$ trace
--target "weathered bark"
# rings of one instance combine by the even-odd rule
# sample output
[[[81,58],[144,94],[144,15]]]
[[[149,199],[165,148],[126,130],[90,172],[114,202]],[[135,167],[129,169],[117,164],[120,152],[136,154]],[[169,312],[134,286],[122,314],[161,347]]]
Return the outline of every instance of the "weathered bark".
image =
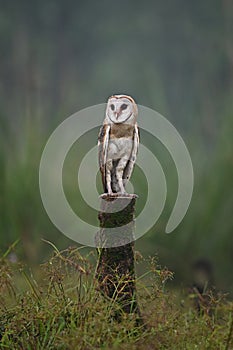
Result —
[[[136,295],[134,259],[134,218],[136,195],[119,196],[115,195],[109,196],[103,195],[101,202],[101,211],[99,212],[100,230],[96,238],[96,242],[98,247],[99,257],[96,274],[96,278],[99,290],[106,296],[116,301],[125,313],[136,313],[139,317],[139,309],[137,304]]]

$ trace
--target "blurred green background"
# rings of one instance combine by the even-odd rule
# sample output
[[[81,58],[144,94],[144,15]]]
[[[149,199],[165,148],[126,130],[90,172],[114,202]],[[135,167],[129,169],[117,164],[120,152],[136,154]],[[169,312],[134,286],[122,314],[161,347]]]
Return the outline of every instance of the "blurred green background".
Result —
[[[204,257],[213,264],[215,283],[219,288],[230,292],[233,285],[233,136],[233,2],[229,0],[186,1],[182,0],[166,1],[96,1],[22,0],[22,1],[0,1],[0,209],[0,236],[2,253],[18,238],[22,240],[18,252],[29,264],[36,264],[46,258],[50,250],[40,239],[44,238],[53,241],[59,249],[74,244],[55,228],[48,218],[41,201],[38,183],[38,171],[41,154],[50,133],[69,115],[88,106],[105,102],[112,93],[124,93],[132,95],[138,103],[154,109],[166,117],[177,129],[183,138],[190,152],[194,168],[195,184],[192,202],[184,220],[172,234],[165,234],[164,229],[176,197],[177,189],[176,171],[170,157],[159,143],[142,133],[142,142],[150,142],[167,176],[169,194],[164,212],[155,227],[136,243],[136,248],[146,256],[158,253],[161,262],[175,272],[175,283],[186,285],[189,281],[192,262]],[[76,144],[67,162],[64,177],[65,189],[73,205],[82,209],[82,199],[74,187],[76,163],[90,146],[96,144],[97,130]],[[135,169],[133,180],[142,199],[147,190],[139,169]]]

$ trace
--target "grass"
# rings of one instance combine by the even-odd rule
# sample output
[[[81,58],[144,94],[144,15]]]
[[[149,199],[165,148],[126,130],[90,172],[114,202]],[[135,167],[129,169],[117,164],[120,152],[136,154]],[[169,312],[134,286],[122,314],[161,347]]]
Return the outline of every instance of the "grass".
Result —
[[[196,295],[175,291],[167,287],[167,281],[172,279],[173,274],[165,268],[161,268],[155,258],[147,259],[147,268],[144,275],[137,277],[137,293],[144,324],[139,326],[135,321],[135,316],[122,313],[122,317],[120,322],[113,317],[115,311],[121,312],[120,306],[115,302],[107,299],[97,291],[93,276],[95,272],[95,265],[93,261],[93,252],[83,257],[82,248],[69,248],[60,252],[54,246],[54,252],[51,258],[40,266],[39,270],[33,274],[28,267],[18,262],[11,262],[9,258],[10,248],[1,259],[0,272],[0,332],[1,336],[0,349],[57,349],[170,349],[214,349],[221,349],[228,350],[233,348],[233,303],[222,296],[209,293],[208,298],[208,303],[202,303],[200,313],[195,308],[192,300]],[[141,264],[141,255],[137,254],[138,264]]]

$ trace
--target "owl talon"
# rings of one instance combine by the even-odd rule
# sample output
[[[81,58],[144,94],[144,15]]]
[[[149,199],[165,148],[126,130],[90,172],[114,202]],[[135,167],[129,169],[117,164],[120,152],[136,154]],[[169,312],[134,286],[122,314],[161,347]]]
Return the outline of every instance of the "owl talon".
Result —
[[[120,190],[119,195],[126,196],[129,194],[125,191],[121,191]]]

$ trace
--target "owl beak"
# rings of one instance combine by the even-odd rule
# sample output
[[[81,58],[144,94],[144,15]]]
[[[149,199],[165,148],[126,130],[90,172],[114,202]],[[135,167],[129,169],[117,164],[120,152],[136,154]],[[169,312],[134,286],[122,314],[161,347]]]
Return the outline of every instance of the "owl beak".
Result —
[[[118,119],[121,113],[121,111],[122,110],[118,109],[116,111],[116,119]]]
[[[115,112],[116,118],[118,120],[120,113],[120,111],[116,112],[118,111]]]

